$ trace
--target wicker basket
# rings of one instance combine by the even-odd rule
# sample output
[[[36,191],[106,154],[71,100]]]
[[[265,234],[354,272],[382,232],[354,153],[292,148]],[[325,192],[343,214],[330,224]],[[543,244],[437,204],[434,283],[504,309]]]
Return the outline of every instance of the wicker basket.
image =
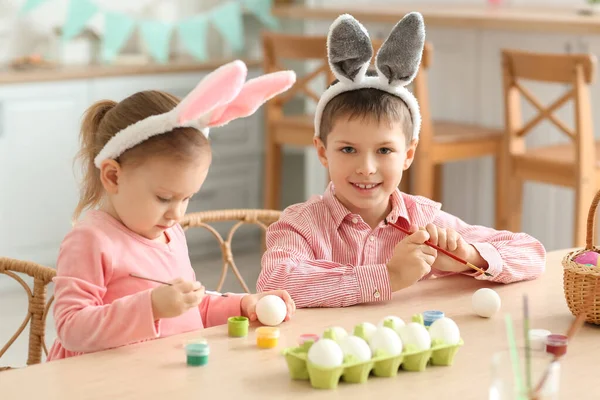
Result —
[[[586,248],[570,252],[562,259],[563,271],[563,284],[565,297],[569,308],[572,314],[576,316],[580,315],[584,310],[587,314],[586,321],[600,326],[600,292],[599,288],[600,276],[600,267],[593,267],[577,263],[574,260],[578,255],[588,251],[592,251],[600,253],[600,247],[594,246],[595,218],[597,207],[600,201],[600,191],[595,195],[588,214],[586,238]]]

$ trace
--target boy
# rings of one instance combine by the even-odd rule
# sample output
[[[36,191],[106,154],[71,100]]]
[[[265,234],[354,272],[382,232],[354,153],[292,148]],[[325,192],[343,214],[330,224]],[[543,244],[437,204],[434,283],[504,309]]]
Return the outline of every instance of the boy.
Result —
[[[325,92],[316,107],[314,143],[321,163],[328,169],[331,181],[324,195],[287,208],[279,221],[271,225],[267,233],[267,250],[262,259],[262,270],[257,283],[257,291],[286,289],[299,307],[343,307],[365,302],[389,300],[393,292],[410,286],[421,279],[458,273],[502,283],[534,279],[543,272],[545,265],[545,250],[540,242],[528,235],[469,225],[458,218],[440,210],[440,204],[426,198],[404,194],[397,189],[403,173],[412,163],[418,143],[420,116],[416,98],[403,87],[410,83],[418,71],[424,40],[423,20],[419,13],[410,13],[399,22],[377,54],[375,71],[367,71],[373,50],[367,32],[361,24],[349,15],[342,15],[333,23],[328,36],[328,54],[330,65],[337,79]],[[427,239],[488,272],[491,277],[475,272],[425,244]],[[395,222],[414,233],[407,235],[388,225],[387,221]]]

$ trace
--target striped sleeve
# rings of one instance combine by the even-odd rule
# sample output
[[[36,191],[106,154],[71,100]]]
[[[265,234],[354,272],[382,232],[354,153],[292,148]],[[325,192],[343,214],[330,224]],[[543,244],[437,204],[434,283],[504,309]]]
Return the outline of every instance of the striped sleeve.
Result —
[[[366,302],[387,300],[391,298],[391,291],[386,264],[356,266],[337,263],[329,260],[316,258],[314,249],[328,242],[319,229],[314,229],[309,219],[301,217],[299,213],[287,210],[280,220],[270,226],[267,232],[267,249],[262,259],[262,269],[257,282],[257,292],[281,289],[287,290],[299,308],[314,307],[344,307]]]
[[[445,228],[451,228],[461,235],[466,242],[474,246],[489,266],[487,270],[493,277],[489,277],[479,273],[464,273],[482,280],[489,280],[501,283],[509,283],[524,280],[536,279],[544,272],[546,253],[545,249],[539,241],[525,233],[514,233],[507,231],[499,231],[492,228],[467,224],[459,218],[440,210],[433,223],[438,226]]]

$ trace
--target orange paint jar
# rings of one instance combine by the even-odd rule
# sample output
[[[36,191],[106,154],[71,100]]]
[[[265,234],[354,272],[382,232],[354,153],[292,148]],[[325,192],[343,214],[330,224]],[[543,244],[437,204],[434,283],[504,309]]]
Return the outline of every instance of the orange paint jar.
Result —
[[[258,347],[267,349],[272,348],[277,346],[280,333],[279,328],[273,327],[261,327],[256,329],[256,342]]]

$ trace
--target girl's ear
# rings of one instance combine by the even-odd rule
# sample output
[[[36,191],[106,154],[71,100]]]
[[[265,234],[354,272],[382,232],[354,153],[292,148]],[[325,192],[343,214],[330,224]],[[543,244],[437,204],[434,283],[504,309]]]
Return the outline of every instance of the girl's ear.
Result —
[[[100,167],[100,179],[103,186],[105,190],[108,194],[118,194],[119,177],[121,173],[121,169],[120,165],[116,160],[112,159],[108,159],[103,161]]]
[[[406,86],[413,80],[418,71],[421,60],[425,39],[425,30],[422,14],[415,12],[408,14],[400,21],[395,26],[377,53],[375,63],[380,78],[390,85],[395,86],[399,85]]]

